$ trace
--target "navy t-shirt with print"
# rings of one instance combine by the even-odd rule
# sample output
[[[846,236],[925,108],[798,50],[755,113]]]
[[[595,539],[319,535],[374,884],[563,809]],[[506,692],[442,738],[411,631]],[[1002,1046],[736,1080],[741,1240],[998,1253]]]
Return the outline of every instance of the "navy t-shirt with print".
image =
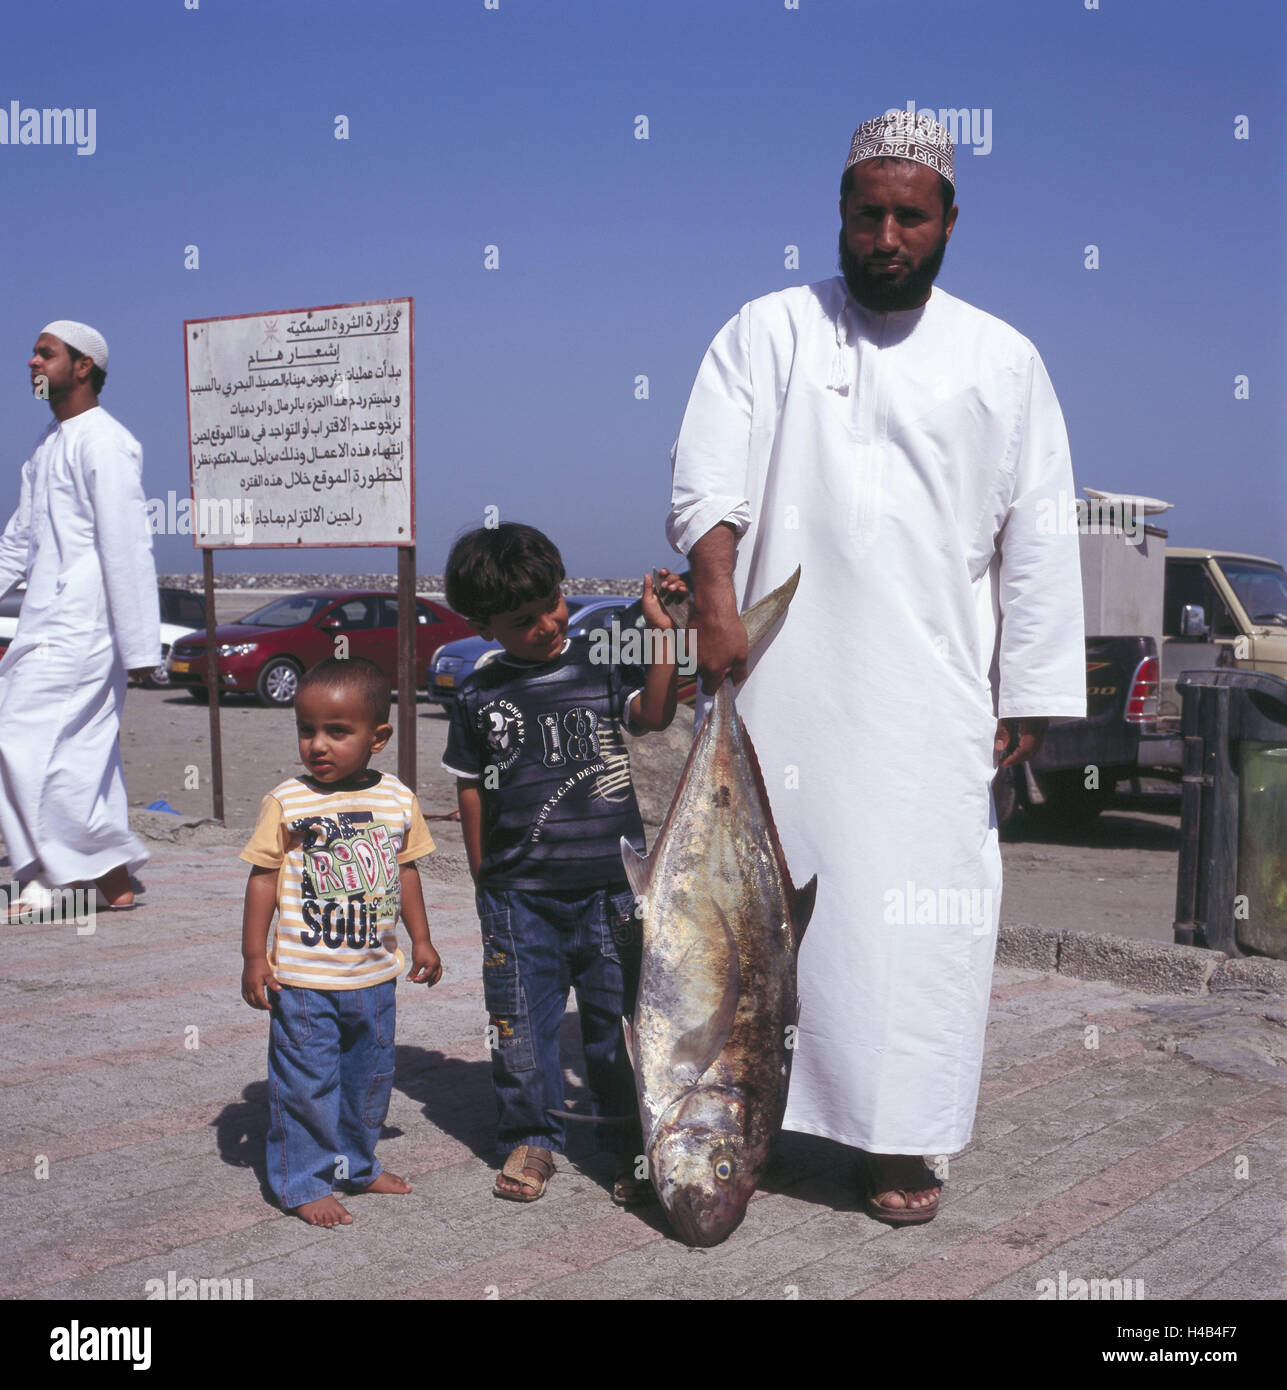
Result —
[[[554,661],[532,664],[502,654],[462,683],[453,707],[443,767],[457,777],[478,779],[483,811],[483,855],[479,886],[537,891],[586,890],[625,884],[619,843],[623,836],[641,853],[644,847],[643,827],[629,771],[629,760],[621,729],[629,697],[644,686],[644,673],[636,667],[591,662],[588,638],[572,638]]]

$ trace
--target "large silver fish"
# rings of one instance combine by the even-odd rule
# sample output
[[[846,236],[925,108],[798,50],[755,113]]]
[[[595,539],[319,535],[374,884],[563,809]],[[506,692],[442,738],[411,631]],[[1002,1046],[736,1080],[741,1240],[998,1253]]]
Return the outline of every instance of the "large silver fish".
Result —
[[[699,1247],[717,1244],[738,1227],[767,1163],[770,1141],[780,1126],[786,1103],[797,1018],[796,969],[797,951],[813,908],[816,877],[797,892],[783,855],[755,751],[735,707],[732,680],[722,682],[693,745],[651,855],[643,859],[622,839],[626,874],[643,907],[643,956],[636,1009],[626,1028],[652,1182],[672,1224],[685,1242]],[[789,581],[743,615],[751,652],[787,609],[800,577],[798,569]]]

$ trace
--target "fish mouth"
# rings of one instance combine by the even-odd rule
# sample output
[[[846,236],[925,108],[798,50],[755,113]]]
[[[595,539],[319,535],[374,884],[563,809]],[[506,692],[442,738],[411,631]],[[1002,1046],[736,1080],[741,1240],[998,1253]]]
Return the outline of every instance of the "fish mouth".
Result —
[[[668,1217],[685,1244],[695,1247],[708,1248],[722,1243],[741,1223],[745,1215],[745,1205],[729,1199],[731,1194],[717,1191],[710,1187],[689,1185],[676,1191],[665,1204]]]

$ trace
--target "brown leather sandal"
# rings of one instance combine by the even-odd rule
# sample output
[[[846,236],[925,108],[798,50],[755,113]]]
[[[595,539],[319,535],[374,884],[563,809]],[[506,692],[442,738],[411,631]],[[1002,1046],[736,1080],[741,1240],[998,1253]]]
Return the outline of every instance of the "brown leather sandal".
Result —
[[[938,1196],[931,1202],[915,1208],[910,1206],[909,1192],[923,1190],[917,1187],[906,1188],[888,1187],[877,1190],[876,1184],[880,1181],[871,1162],[872,1156],[864,1152],[860,1156],[859,1188],[865,1212],[875,1219],[894,1226],[922,1224],[936,1217],[940,1204]],[[924,1165],[927,1178],[926,1187],[942,1188],[942,1182],[935,1176],[929,1165]],[[901,1208],[889,1207],[881,1199],[894,1194],[901,1196],[905,1205]]]
[[[510,1152],[502,1169],[502,1176],[520,1184],[526,1190],[521,1192],[508,1191],[497,1184],[493,1190],[494,1195],[503,1199],[524,1202],[536,1201],[543,1195],[548,1181],[555,1171],[551,1151],[533,1146],[520,1145]],[[541,1175],[538,1179],[524,1172],[524,1168],[529,1166],[537,1169]]]

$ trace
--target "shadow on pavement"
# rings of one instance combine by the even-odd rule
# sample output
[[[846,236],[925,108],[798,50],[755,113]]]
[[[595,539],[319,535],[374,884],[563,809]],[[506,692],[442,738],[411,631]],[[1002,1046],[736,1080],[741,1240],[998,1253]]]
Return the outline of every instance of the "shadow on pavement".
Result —
[[[789,1193],[792,1197],[837,1211],[854,1211],[859,1209],[857,1151],[831,1140],[805,1134],[783,1131],[774,1140],[769,1164],[759,1186],[760,1191],[775,1194]]]
[[[467,1145],[476,1155],[489,1161],[495,1160],[490,1067],[487,1062],[469,1063],[418,1047],[400,1046],[396,1047],[395,1086],[422,1107],[429,1122],[445,1133]],[[266,1181],[266,1138],[269,1125],[268,1081],[258,1081],[245,1087],[242,1102],[228,1105],[212,1123],[221,1160],[229,1166],[253,1169],[265,1201],[277,1205]],[[404,1130],[387,1124],[381,1130],[381,1141],[403,1136]]]
[[[465,1061],[434,1050],[410,1045],[396,1045],[395,1088],[419,1105],[429,1123],[438,1130],[468,1147],[476,1156],[489,1162],[495,1162],[495,1116],[490,1061]]]
[[[243,1091],[243,1101],[226,1106],[212,1124],[220,1157],[229,1166],[252,1169],[259,1183],[261,1194],[274,1207],[276,1202],[267,1185],[265,1149],[269,1121],[268,1102],[268,1085],[266,1080],[249,1084]]]
[[[1015,824],[1004,842],[1010,844],[1039,843],[1060,844],[1108,850],[1161,850],[1179,852],[1181,838],[1180,826],[1146,818],[1138,814],[1140,807],[1122,808],[1115,804],[1113,808],[1104,812],[1096,820],[1075,828],[1046,827],[1027,818]],[[1178,814],[1178,804],[1175,812],[1149,808],[1147,816]]]

